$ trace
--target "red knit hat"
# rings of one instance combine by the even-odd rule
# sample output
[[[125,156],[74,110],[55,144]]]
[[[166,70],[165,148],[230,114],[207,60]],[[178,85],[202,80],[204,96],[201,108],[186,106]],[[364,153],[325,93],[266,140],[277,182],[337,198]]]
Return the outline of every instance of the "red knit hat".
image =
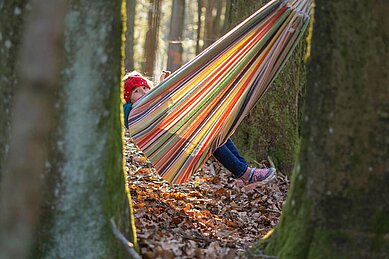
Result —
[[[144,86],[150,89],[151,89],[147,82],[142,76],[138,75],[132,75],[134,76],[129,76],[129,77],[125,79],[124,86],[124,98],[127,103],[128,101],[129,103],[132,92],[133,89],[140,86]]]

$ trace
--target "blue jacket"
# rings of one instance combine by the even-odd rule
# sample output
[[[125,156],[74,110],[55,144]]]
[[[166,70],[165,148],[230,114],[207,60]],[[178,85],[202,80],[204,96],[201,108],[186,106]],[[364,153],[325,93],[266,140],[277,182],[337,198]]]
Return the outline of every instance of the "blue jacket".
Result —
[[[128,102],[130,103],[127,103],[123,104],[124,116],[124,124],[127,129],[128,129],[128,120],[129,114],[132,109],[132,103]]]

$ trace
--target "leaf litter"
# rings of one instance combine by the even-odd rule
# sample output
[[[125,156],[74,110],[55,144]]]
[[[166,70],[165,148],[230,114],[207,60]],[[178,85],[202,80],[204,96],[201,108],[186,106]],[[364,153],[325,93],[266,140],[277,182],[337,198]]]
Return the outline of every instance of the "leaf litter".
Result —
[[[194,174],[189,182],[180,185],[176,184],[171,184],[161,178],[143,154],[130,139],[128,132],[126,132],[124,150],[126,161],[127,181],[131,195],[138,240],[142,258],[236,258],[243,257],[242,253],[276,226],[280,218],[282,207],[285,202],[289,181],[287,177],[278,172],[276,180],[264,186],[258,187],[248,193],[237,186],[229,171],[211,157],[199,171]],[[267,162],[263,161],[258,165],[265,166]]]

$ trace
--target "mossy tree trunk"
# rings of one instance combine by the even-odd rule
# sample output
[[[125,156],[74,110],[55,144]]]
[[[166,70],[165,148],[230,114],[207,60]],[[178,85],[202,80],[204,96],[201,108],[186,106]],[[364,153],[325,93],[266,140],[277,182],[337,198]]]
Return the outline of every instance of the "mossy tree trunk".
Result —
[[[12,106],[15,89],[18,89],[18,81],[15,72],[15,68],[17,65],[17,57],[22,34],[24,29],[24,25],[23,20],[27,11],[25,6],[31,1],[23,0],[17,1],[5,1],[0,4],[0,86],[0,98],[1,96],[0,106],[0,182],[1,180],[5,162],[4,158],[9,149],[9,138],[11,115]]]
[[[8,14],[12,25],[6,36],[9,43],[5,44],[13,51],[8,52],[4,61],[9,61],[9,67],[5,64],[1,68],[8,77],[9,105],[12,109],[10,121],[11,127],[9,142],[10,147],[5,159],[0,199],[0,244],[1,258],[24,258],[28,257],[33,238],[33,233],[39,220],[39,210],[42,198],[42,189],[44,185],[43,172],[48,164],[49,150],[48,144],[54,127],[55,97],[58,92],[59,63],[61,56],[61,44],[63,37],[63,23],[64,5],[62,0],[52,0],[51,2],[36,0],[30,5],[31,9],[24,25],[24,19],[13,20],[12,16],[19,16],[26,10],[17,5],[12,8]],[[7,38],[12,34],[12,26],[16,34],[20,33],[20,36]],[[9,116],[8,111],[1,110],[3,116]],[[19,30],[25,27],[25,32]],[[14,59],[9,59],[10,55]],[[9,98],[12,94],[13,98]]]
[[[261,98],[256,106],[241,124],[232,138],[240,151],[249,162],[254,160],[259,161],[270,155],[276,163],[277,169],[290,176],[298,147],[299,139],[299,125],[301,110],[301,105],[305,80],[305,66],[303,63],[303,58],[305,50],[305,42],[301,41],[275,81],[271,84],[265,95]],[[227,9],[226,21],[230,28],[234,26],[264,5],[268,1],[246,0],[231,0]]]
[[[35,258],[125,258],[129,255],[112,233],[110,221],[111,217],[126,237],[136,245],[136,238],[131,208],[125,187],[122,153],[122,126],[120,112],[120,86],[122,74],[122,22],[121,15],[122,1],[71,1],[68,5],[68,11],[62,16],[55,12],[60,9],[58,4],[66,2],[61,0],[52,1],[36,0],[31,10],[39,13],[41,7],[46,10],[45,15],[36,15],[38,35],[30,34],[36,46],[23,49],[27,62],[23,67],[26,71],[24,93],[20,102],[16,102],[13,123],[16,132],[11,133],[11,145],[6,181],[2,182],[0,238],[8,238],[21,228],[21,221],[26,221],[31,227],[22,231],[29,239],[36,224],[33,236],[35,243],[31,251],[25,249],[29,245],[20,245],[20,239],[14,238],[3,244],[22,256],[5,256],[5,258],[25,258],[26,253]],[[58,52],[54,52],[47,43],[60,44],[56,37],[51,37],[41,29],[51,24],[63,23],[64,44],[60,45]],[[49,12],[46,7],[57,7],[56,11]],[[16,208],[15,205],[24,203],[29,206]],[[56,75],[53,70],[60,65],[61,69]],[[49,77],[47,81],[42,75],[46,71]],[[62,86],[55,89],[53,85]],[[53,62],[47,62],[46,57]]]
[[[268,242],[266,254],[274,254],[281,258],[387,258],[389,254],[389,164],[388,159],[389,63],[388,41],[389,35],[389,4],[385,1],[367,1],[348,0],[339,2],[329,1],[318,1],[316,5],[311,58],[309,66],[308,82],[301,151],[292,179],[292,185],[280,224]]]
[[[57,178],[49,190],[53,196],[53,201],[48,210],[41,229],[48,233],[37,245],[37,252],[49,257],[70,258],[116,258],[125,257],[118,241],[113,237],[109,218],[113,218],[131,241],[136,243],[133,225],[129,224],[132,217],[128,212],[128,204],[123,173],[120,113],[120,91],[122,56],[121,49],[122,27],[121,11],[122,1],[116,1],[73,1],[65,19],[65,66],[63,70],[63,90],[59,102],[59,126],[54,149],[57,156],[53,158],[53,173]]]

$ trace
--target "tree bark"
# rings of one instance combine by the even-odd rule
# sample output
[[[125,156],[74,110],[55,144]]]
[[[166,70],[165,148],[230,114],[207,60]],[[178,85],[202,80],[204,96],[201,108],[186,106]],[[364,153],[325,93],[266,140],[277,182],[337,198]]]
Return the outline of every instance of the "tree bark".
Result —
[[[126,71],[133,71],[134,69],[134,45],[135,41],[134,40],[135,18],[135,13],[136,1],[134,0],[126,0],[127,16],[126,30],[125,55],[124,63]]]
[[[197,32],[196,39],[196,55],[198,55],[202,49],[200,45],[201,36],[202,20],[201,22],[202,13],[202,9],[203,3],[202,5],[203,0],[197,0],[197,7],[198,11],[197,22],[197,29],[196,34]]]
[[[216,37],[216,35],[214,33],[214,29],[213,14],[213,10],[215,6],[215,0],[206,0],[205,3],[206,3],[205,10],[205,17],[204,36],[204,42],[203,49],[207,48],[209,46],[215,41]]]
[[[148,30],[146,34],[145,47],[145,61],[143,70],[143,74],[150,77],[153,75],[156,56],[156,51],[158,47],[158,41],[159,29],[161,10],[160,11],[161,4],[161,0],[150,0],[150,6],[148,16]]]
[[[288,175],[291,174],[299,143],[299,123],[301,115],[301,106],[305,81],[305,67],[302,60],[305,52],[305,42],[301,41],[296,48],[289,60],[276,79],[269,88],[267,92],[259,101],[250,114],[246,117],[233,136],[233,140],[245,158],[249,161],[260,161],[269,155],[273,158],[278,170]],[[230,29],[269,1],[258,1],[230,0],[230,5],[227,9],[226,20],[229,25]]]
[[[386,258],[389,254],[389,198],[388,129],[389,91],[388,87],[389,55],[387,44],[389,36],[389,4],[385,1],[362,2],[354,0],[341,1],[343,2],[321,1],[316,3],[311,60],[309,66],[308,82],[301,151],[292,181],[292,185],[280,224],[271,238],[267,247],[267,254],[275,254],[280,258]]]
[[[41,229],[48,229],[49,236],[37,244],[37,252],[49,257],[72,258],[123,257],[124,253],[119,243],[113,236],[109,222],[112,217],[131,242],[136,244],[135,231],[130,221],[132,215],[128,213],[128,203],[125,193],[125,185],[123,172],[120,114],[119,110],[121,73],[121,40],[122,34],[121,1],[81,2],[75,1],[66,16],[65,25],[65,63],[63,83],[64,89],[59,102],[60,117],[57,143],[55,143],[58,156],[53,169],[59,178],[50,190],[54,198],[52,206],[55,210],[47,213],[47,217],[53,218],[52,222],[45,221]],[[46,245],[49,240],[51,245]]]
[[[6,1],[1,4],[0,13],[0,69],[1,73],[0,86],[0,95],[1,97],[0,108],[0,182],[1,182],[5,161],[4,159],[8,152],[9,148],[9,137],[11,126],[11,113],[14,96],[14,90],[19,88],[19,82],[15,70],[17,66],[17,58],[22,35],[24,28],[23,20],[27,11],[25,6],[31,1],[24,0],[19,1]]]
[[[205,15],[204,38],[204,42],[203,49],[204,49],[211,45],[220,37],[221,31],[221,18],[223,5],[223,1],[207,0],[205,1],[206,5],[205,6],[206,10]]]
[[[10,60],[10,69],[5,69],[8,76],[19,83],[17,89],[8,88],[9,92],[15,91],[15,101],[12,114],[12,128],[10,136],[10,150],[7,156],[1,189],[0,216],[0,244],[1,258],[24,258],[28,256],[33,239],[33,233],[39,219],[39,210],[42,198],[42,188],[44,184],[42,173],[47,165],[49,154],[48,142],[53,131],[55,120],[55,97],[59,91],[58,79],[60,70],[58,60],[61,60],[61,47],[63,32],[64,2],[60,0],[53,0],[49,2],[42,0],[35,0],[33,2],[23,39],[21,55],[21,60],[18,67],[19,73],[16,72],[15,60]],[[20,37],[12,38],[16,44],[14,52],[8,53],[16,59],[19,48]],[[10,17],[16,14],[21,15],[22,10],[15,5]],[[23,27],[23,19],[17,19],[13,25],[15,27]]]
[[[34,258],[123,258],[128,257],[127,251],[115,237],[111,228],[111,218],[125,236],[137,248],[135,228],[129,193],[125,191],[125,182],[121,135],[122,129],[120,105],[120,87],[122,72],[121,40],[122,36],[121,1],[72,1],[63,20],[57,12],[61,10],[59,0],[53,1],[36,0],[36,4],[31,7],[34,12],[38,12],[42,9],[48,12],[40,13],[27,23],[31,26],[35,25],[36,33],[27,31],[27,39],[34,39],[33,44],[26,40],[22,55],[27,60],[23,66],[25,76],[21,87],[21,93],[15,104],[11,148],[6,172],[2,183],[0,231],[2,258],[24,258],[28,256]],[[59,52],[64,52],[64,58],[60,59],[49,43],[56,46],[61,43],[46,28],[55,27],[58,21],[64,23],[64,43],[59,46]],[[29,249],[32,234],[34,243]],[[58,74],[55,73],[59,65],[62,65]],[[2,253],[7,249],[14,253]],[[61,85],[60,91],[54,85]]]
[[[184,23],[185,7],[185,0],[173,0],[172,7],[172,15],[170,25],[169,39],[168,56],[167,69],[173,72],[180,68],[182,65],[182,53],[183,55],[182,39]]]

